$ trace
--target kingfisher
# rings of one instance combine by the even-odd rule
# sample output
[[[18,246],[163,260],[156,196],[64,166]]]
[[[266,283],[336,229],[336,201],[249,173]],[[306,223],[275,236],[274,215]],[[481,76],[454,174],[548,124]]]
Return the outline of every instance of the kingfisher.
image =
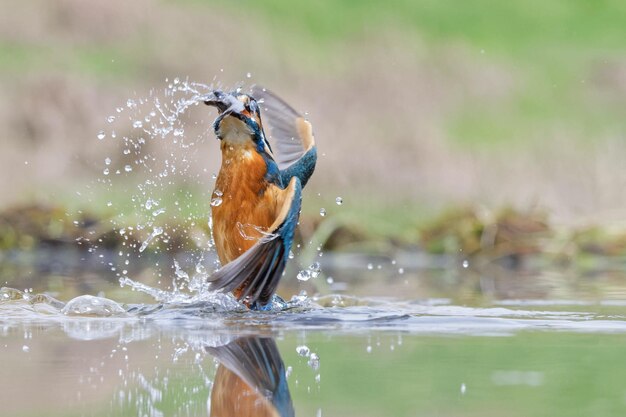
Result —
[[[266,309],[274,295],[288,259],[301,209],[302,191],[314,171],[317,158],[317,152],[311,124],[298,112],[269,90],[259,87],[253,87],[250,94],[244,94],[239,91],[227,92],[215,89],[204,98],[204,103],[217,108],[218,115],[213,124],[215,135],[221,142],[221,165],[213,193],[211,213],[216,251],[222,267],[208,278],[212,290],[231,292],[241,302],[251,309]],[[265,135],[264,120],[269,128],[270,136]]]
[[[251,416],[264,417],[294,417],[295,413],[287,381],[286,370],[275,341],[271,337],[253,336],[244,336],[236,339],[225,345],[215,346],[206,346],[206,350],[218,360],[220,364],[215,375],[210,401],[210,416],[217,417]]]

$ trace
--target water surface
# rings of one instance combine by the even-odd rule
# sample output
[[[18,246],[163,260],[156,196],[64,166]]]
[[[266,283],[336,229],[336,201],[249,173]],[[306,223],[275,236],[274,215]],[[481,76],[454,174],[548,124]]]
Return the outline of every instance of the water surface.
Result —
[[[92,277],[95,293],[108,297],[90,311],[83,308],[95,300],[83,297],[68,303],[78,291],[69,277],[32,279],[41,284],[21,300],[18,293],[5,291],[4,301],[0,301],[0,401],[4,416],[188,416],[215,415],[384,416],[617,416],[626,413],[626,363],[623,356],[626,343],[626,305],[621,287],[615,277],[515,276],[475,279],[470,272],[456,278],[406,272],[399,277],[382,268],[378,297],[356,295],[371,291],[373,275],[362,271],[364,290],[353,273],[335,274],[335,282],[345,282],[338,292],[328,288],[317,295],[295,297],[288,305],[269,312],[249,312],[235,306],[227,296],[189,297],[166,303],[158,302],[111,281]],[[44,291],[54,295],[61,302],[31,295]],[[49,291],[51,281],[58,291]]]

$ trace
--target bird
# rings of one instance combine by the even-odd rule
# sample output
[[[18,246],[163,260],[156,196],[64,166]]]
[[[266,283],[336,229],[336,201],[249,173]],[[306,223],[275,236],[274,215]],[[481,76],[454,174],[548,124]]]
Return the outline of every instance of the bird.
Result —
[[[204,103],[218,109],[218,116],[213,123],[213,130],[220,141],[221,165],[216,179],[211,202],[211,214],[213,237],[221,267],[208,278],[210,290],[229,292],[250,309],[268,309],[288,260],[301,210],[302,190],[314,172],[317,159],[317,150],[311,123],[273,92],[261,87],[253,87],[250,95],[237,90],[229,92],[214,90],[204,97]],[[269,128],[270,136],[266,135],[264,121]]]
[[[294,417],[295,413],[287,381],[286,369],[279,352],[277,345],[272,337],[255,335],[240,337],[224,345],[214,346],[208,346],[204,348],[220,362],[215,375],[210,401],[210,416],[217,417],[252,416],[265,417]]]

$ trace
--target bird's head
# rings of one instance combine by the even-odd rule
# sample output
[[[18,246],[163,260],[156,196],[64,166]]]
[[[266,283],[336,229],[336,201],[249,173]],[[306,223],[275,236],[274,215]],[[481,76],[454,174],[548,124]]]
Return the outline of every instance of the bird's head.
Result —
[[[219,90],[215,90],[205,97],[204,103],[217,108],[219,115],[213,123],[214,130],[218,138],[226,142],[237,143],[241,143],[249,140],[258,141],[264,141],[264,137],[259,107],[255,99],[249,95],[236,92],[230,93],[226,93]]]

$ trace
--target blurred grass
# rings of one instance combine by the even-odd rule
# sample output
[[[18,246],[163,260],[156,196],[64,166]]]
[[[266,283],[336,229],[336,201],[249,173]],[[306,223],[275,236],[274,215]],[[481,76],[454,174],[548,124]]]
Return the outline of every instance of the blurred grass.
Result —
[[[526,143],[530,139],[540,140],[538,132],[555,124],[569,124],[571,130],[579,132],[578,139],[594,141],[603,133],[626,129],[626,119],[621,109],[602,106],[585,91],[584,84],[593,81],[595,67],[613,60],[622,61],[626,47],[626,3],[618,1],[589,2],[584,0],[528,1],[501,2],[490,0],[474,0],[459,2],[393,0],[388,2],[352,1],[337,2],[330,0],[303,3],[296,6],[286,0],[259,2],[244,0],[236,3],[236,8],[252,9],[268,22],[278,39],[285,31],[305,42],[305,48],[298,48],[301,54],[315,54],[319,64],[330,61],[334,44],[375,32],[396,31],[405,34],[408,42],[427,43],[436,49],[437,45],[458,44],[504,65],[522,80],[513,97],[495,105],[466,105],[447,123],[450,134],[460,144]],[[222,2],[225,7],[233,7],[233,2]],[[625,103],[623,95],[618,101]]]
[[[51,47],[39,44],[29,44],[21,42],[9,42],[0,40],[0,71],[6,74],[19,75],[40,72],[45,65],[47,70],[69,72],[86,76],[96,77],[111,81],[127,80],[138,76],[138,57],[128,51],[121,45],[113,45],[109,46],[101,45],[96,48],[89,46],[66,48],[57,46]]]
[[[72,1],[48,6],[50,17],[41,22],[31,9],[16,2],[13,10],[32,25],[14,25],[0,34],[0,84],[9,87],[6,100],[9,146],[4,171],[22,179],[0,184],[15,187],[1,206],[17,201],[61,200],[66,207],[104,212],[103,217],[133,210],[121,195],[110,215],[105,203],[117,196],[96,196],[89,205],[72,192],[99,174],[89,159],[114,154],[115,150],[82,145],[104,126],[103,119],[129,97],[160,86],[165,77],[180,76],[209,83],[214,75],[226,83],[251,71],[255,82],[274,85],[295,107],[310,110],[322,152],[329,158],[322,158],[309,192],[326,191],[344,195],[347,204],[336,209],[333,203],[309,198],[304,212],[314,215],[323,207],[338,221],[360,225],[374,235],[399,237],[430,220],[445,205],[472,203],[508,205],[523,209],[536,203],[558,210],[598,214],[598,206],[609,210],[624,206],[615,192],[626,180],[614,172],[623,148],[601,147],[612,141],[619,144],[626,131],[626,26],[626,5],[617,1],[518,1],[503,3],[485,0],[458,2],[393,0],[389,2],[321,0],[294,4],[285,0],[266,1],[184,0],[139,4],[99,3],[91,8]],[[206,167],[216,159],[211,144],[197,151],[207,153]],[[39,91],[51,85],[47,104],[38,99]],[[85,160],[83,167],[64,171],[60,166]],[[206,202],[191,202],[202,212]]]
[[[433,0],[392,0],[385,2],[351,0],[340,2],[329,0],[300,3],[296,6],[288,0],[272,0],[261,2],[242,0],[236,3],[221,1],[226,6],[258,11],[265,18],[271,21],[275,29],[296,29],[321,41],[331,41],[374,28],[388,19],[414,29],[434,41],[463,39],[477,46],[492,48],[503,55],[519,57],[521,53],[536,56],[546,50],[559,49],[568,44],[575,45],[574,50],[595,49],[600,45],[622,51],[625,46],[623,18],[626,13],[626,4],[617,0],[600,1],[591,3],[585,0],[555,0],[547,3],[540,0],[501,2],[494,0],[470,0],[459,3]],[[207,5],[213,2],[194,1]],[[186,2],[195,0],[181,0]]]
[[[608,132],[626,130],[626,120],[620,107],[601,106],[585,84],[594,82],[594,71],[615,61],[622,64],[626,45],[626,3],[618,1],[589,2],[584,0],[527,1],[501,2],[490,0],[473,0],[458,2],[392,0],[388,2],[324,0],[294,4],[286,0],[255,1],[243,0],[236,2],[225,1],[177,0],[169,3],[182,7],[219,7],[253,17],[263,32],[269,31],[277,42],[286,48],[314,72],[322,68],[333,70],[338,45],[361,40],[369,42],[368,36],[390,32],[401,33],[408,43],[427,44],[434,50],[445,45],[459,45],[481,58],[499,62],[522,81],[511,97],[493,104],[464,105],[447,122],[451,137],[461,144],[525,143],[530,139],[542,140],[538,132],[562,124],[579,133],[576,137],[592,141]],[[142,50],[142,37],[147,36],[139,31],[126,40],[102,40],[93,45],[68,47],[51,38],[46,45],[5,40],[0,42],[0,71],[14,73],[35,70],[44,64],[51,70],[68,71],[105,79],[130,81],[141,76],[142,62],[151,52]],[[609,88],[603,94],[618,95]],[[617,105],[626,103],[620,94]]]

